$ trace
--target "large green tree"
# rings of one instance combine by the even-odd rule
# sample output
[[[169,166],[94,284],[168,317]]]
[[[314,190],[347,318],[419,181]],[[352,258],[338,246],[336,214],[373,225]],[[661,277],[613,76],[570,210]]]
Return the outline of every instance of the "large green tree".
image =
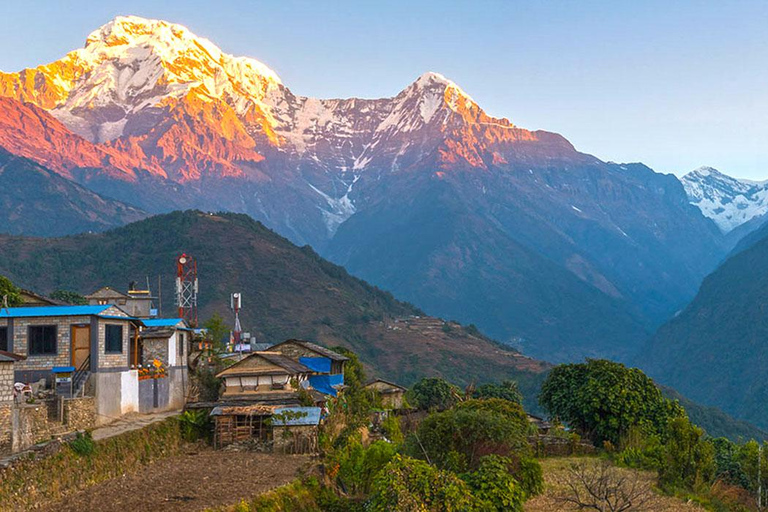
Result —
[[[422,378],[409,389],[407,396],[409,403],[418,409],[423,410],[434,410],[441,411],[450,408],[457,402],[461,395],[461,391],[455,386],[440,378]]]
[[[671,418],[685,417],[685,411],[677,402],[664,398],[655,383],[640,370],[605,360],[589,360],[585,363],[559,365],[552,370],[542,386],[540,403],[552,416],[557,418],[598,444],[608,441],[617,446],[629,432],[631,426],[638,427],[648,435],[656,434],[664,438]]]

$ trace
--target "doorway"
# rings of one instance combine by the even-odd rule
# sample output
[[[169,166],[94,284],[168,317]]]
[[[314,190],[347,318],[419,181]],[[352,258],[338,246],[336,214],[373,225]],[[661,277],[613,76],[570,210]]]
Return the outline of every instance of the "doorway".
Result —
[[[91,343],[90,334],[90,325],[84,324],[82,325],[73,325],[71,328],[71,365],[78,369],[86,360],[90,354],[90,347]]]

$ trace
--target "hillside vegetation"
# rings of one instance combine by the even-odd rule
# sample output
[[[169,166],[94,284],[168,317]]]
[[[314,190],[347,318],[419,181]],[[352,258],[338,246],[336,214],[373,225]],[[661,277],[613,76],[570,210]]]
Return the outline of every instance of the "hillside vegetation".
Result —
[[[230,320],[229,294],[242,291],[244,302],[241,318],[244,327],[260,342],[274,342],[293,337],[309,339],[331,346],[342,345],[357,351],[363,361],[383,377],[409,384],[424,375],[441,375],[461,384],[515,378],[532,404],[547,365],[496,344],[474,329],[423,316],[420,310],[352,276],[343,269],[322,259],[308,246],[299,248],[246,215],[186,211],[157,216],[101,234],[88,234],[52,239],[0,236],[0,272],[20,286],[46,293],[61,289],[87,294],[104,285],[124,290],[130,281],[145,282],[148,276],[154,288],[161,277],[163,316],[174,315],[173,292],[176,259],[183,251],[197,258],[200,284],[200,318],[205,319],[216,313]]]

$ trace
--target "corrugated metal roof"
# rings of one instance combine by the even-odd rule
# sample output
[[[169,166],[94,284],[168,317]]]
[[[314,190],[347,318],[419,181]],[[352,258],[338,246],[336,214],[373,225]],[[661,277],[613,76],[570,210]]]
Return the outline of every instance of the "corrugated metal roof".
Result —
[[[285,370],[288,374],[292,375],[306,373],[311,373],[311,370],[302,364],[278,353],[268,352],[254,352],[249,355],[218,374],[217,377],[230,376],[241,376],[265,374],[275,374],[275,370],[249,367],[240,368],[242,362],[255,357],[261,358]]]
[[[270,350],[273,350],[283,344],[288,343],[294,343],[304,347],[320,355],[335,361],[347,361],[348,358],[334,351],[311,342],[303,340],[294,339],[290,339],[273,346]]]
[[[144,325],[148,327],[174,327],[181,323],[185,323],[184,319],[180,318],[154,318],[143,320]]]
[[[273,426],[290,426],[313,425],[318,425],[320,420],[321,410],[319,407],[283,407],[274,409]],[[283,413],[288,413],[283,417],[279,417]]]
[[[114,306],[110,305],[83,305],[73,306],[51,306],[29,307],[0,308],[0,318],[48,317],[59,316],[86,316],[97,315]]]

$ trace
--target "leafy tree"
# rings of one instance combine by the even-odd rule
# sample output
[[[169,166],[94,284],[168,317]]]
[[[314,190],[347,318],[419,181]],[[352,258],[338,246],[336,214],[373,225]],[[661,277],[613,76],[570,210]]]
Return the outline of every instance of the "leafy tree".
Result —
[[[527,426],[518,421],[512,420],[512,416],[496,411],[489,407],[474,407],[461,405],[462,407],[432,414],[423,420],[416,431],[406,439],[405,452],[414,457],[425,459],[440,468],[460,472],[476,469],[482,456],[492,454],[507,456],[514,453],[527,453],[529,449],[526,436]],[[499,402],[511,404],[497,398]]]
[[[492,511],[523,511],[523,503],[527,498],[526,494],[520,485],[510,472],[510,467],[514,464],[511,459],[494,455],[490,455],[482,458],[477,470],[467,474],[463,477],[472,490],[473,494],[479,501],[483,510]]]
[[[9,307],[21,306],[22,302],[21,295],[20,296],[21,290],[16,286],[7,278],[1,275],[0,276],[0,307],[4,307],[4,297],[7,297],[7,302]]]
[[[409,403],[418,409],[423,410],[435,410],[440,411],[448,409],[456,403],[461,395],[460,390],[455,386],[440,378],[422,378],[411,387],[408,392],[406,397]]]
[[[541,388],[540,403],[551,415],[566,423],[597,444],[608,441],[617,446],[632,426],[639,426],[647,435],[658,434],[663,439],[670,419],[684,417],[686,413],[679,404],[663,397],[661,392],[651,379],[638,369],[628,368],[621,364],[605,360],[589,360],[585,363],[559,365],[550,372]]]
[[[88,305],[88,300],[84,296],[76,292],[65,290],[56,290],[49,296],[53,299],[67,304],[76,305]]]
[[[659,480],[661,485],[669,489],[681,488],[694,489],[700,484],[712,482],[716,471],[715,458],[715,449],[712,443],[704,438],[704,431],[693,424],[685,417],[678,417],[670,420],[664,451],[664,457],[662,466],[659,472]]]
[[[365,388],[366,376],[365,370],[356,353],[344,347],[334,347],[332,350],[349,358],[344,367],[344,377],[345,391],[341,394],[340,399],[346,412],[351,416],[350,420],[356,424],[368,421],[368,417],[372,409],[381,407],[380,399],[374,391]]]
[[[523,397],[521,392],[519,391],[517,382],[510,380],[505,380],[498,384],[492,383],[487,383],[480,386],[474,392],[473,397],[482,399],[487,398],[499,398],[520,404],[522,403]]]
[[[413,511],[436,512],[470,512],[483,510],[477,500],[472,495],[468,485],[453,473],[440,470],[425,462],[397,454],[378,474],[374,481],[371,494],[366,509],[372,512],[408,512]]]
[[[203,327],[207,333],[207,338],[212,341],[216,348],[223,347],[226,343],[225,339],[228,340],[230,329],[223,318],[218,313],[214,313],[203,325]]]

